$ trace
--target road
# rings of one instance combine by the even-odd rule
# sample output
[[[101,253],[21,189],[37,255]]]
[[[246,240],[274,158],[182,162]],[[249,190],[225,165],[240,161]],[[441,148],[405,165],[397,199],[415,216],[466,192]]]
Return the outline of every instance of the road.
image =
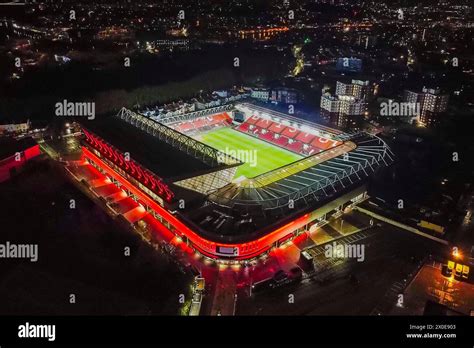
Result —
[[[440,247],[437,243],[388,225],[372,228],[369,233],[363,232],[339,239],[339,243],[352,240],[362,233],[368,236],[355,242],[365,244],[365,259],[362,263],[355,260],[344,260],[334,263],[326,270],[327,278],[323,280],[316,277],[305,279],[299,284],[255,294],[251,297],[246,296],[245,290],[240,292],[239,301],[237,305],[237,315],[365,315],[374,314],[374,310],[388,311],[395,302],[396,296],[405,287],[406,281],[418,269],[419,261],[423,260],[427,255],[436,253]],[[323,259],[325,254],[320,254],[316,259],[317,266]],[[349,278],[349,274],[354,274],[359,284]],[[289,303],[288,299],[290,294],[294,295],[294,303]],[[321,251],[322,246],[317,246],[313,252]]]
[[[461,281],[454,278],[454,276],[448,277],[442,274],[441,269],[441,264],[434,262],[425,264],[413,281],[408,287],[404,294],[404,298],[403,305],[394,307],[391,314],[396,315],[405,315],[410,314],[423,315],[425,308],[426,302],[430,300],[445,306],[456,312],[470,315],[470,311],[474,308],[474,284],[464,280]]]

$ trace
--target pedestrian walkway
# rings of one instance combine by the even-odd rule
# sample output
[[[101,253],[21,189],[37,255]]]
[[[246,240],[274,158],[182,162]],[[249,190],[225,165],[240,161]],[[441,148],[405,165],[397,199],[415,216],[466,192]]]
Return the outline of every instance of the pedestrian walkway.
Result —
[[[449,245],[449,242],[443,239],[428,234],[410,226],[388,218],[383,216],[361,207],[357,206],[354,209],[361,212],[366,214],[374,218],[382,221],[397,227],[413,233],[421,236],[435,241],[445,245]]]
[[[214,298],[212,302],[211,316],[233,316],[235,313],[235,307],[237,299],[236,296],[237,292],[236,285],[236,275],[234,271],[230,269],[225,269],[227,270],[219,271],[215,287]]]
[[[354,244],[373,235],[374,232],[370,230],[365,230],[359,232],[330,241],[322,245],[319,245],[305,250],[314,257],[312,258],[317,258],[324,255],[325,251],[325,245],[334,241],[337,241],[337,243],[343,245]]]
[[[321,229],[325,231],[332,239],[336,239],[341,237],[344,235],[337,230],[336,229],[337,227],[330,226],[332,225],[330,224],[334,225],[336,224],[335,221],[339,221],[340,220],[335,220],[323,226],[322,227]]]

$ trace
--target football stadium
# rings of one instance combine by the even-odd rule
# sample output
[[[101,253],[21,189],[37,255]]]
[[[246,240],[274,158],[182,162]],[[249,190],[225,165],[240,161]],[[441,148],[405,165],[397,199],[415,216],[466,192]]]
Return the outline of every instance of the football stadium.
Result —
[[[232,262],[258,257],[305,232],[315,225],[323,225],[333,214],[338,214],[367,198],[367,184],[374,173],[393,161],[393,155],[387,145],[378,137],[364,133],[349,134],[249,103],[238,102],[159,119],[123,108],[117,115],[84,122],[82,142],[83,165],[92,166],[97,172],[97,178],[86,183],[108,204],[116,204],[118,199],[139,205],[141,213],[134,219],[130,212],[123,213],[130,223],[156,224],[161,232],[184,242],[197,253],[209,258]]]

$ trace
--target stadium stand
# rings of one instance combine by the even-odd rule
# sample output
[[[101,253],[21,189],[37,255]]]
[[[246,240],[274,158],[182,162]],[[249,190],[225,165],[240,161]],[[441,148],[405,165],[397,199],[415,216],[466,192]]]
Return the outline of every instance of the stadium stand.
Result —
[[[296,153],[308,156],[324,151],[328,149],[342,144],[342,142],[336,141],[318,136],[307,132],[301,131],[289,126],[285,126],[277,122],[262,118],[255,115],[249,118],[238,127],[236,129],[244,133],[248,133],[261,139],[275,144],[281,147]]]
[[[200,117],[193,120],[172,124],[171,123],[170,127],[178,131],[186,134],[187,133],[198,131],[202,131],[217,127],[225,126],[229,126],[232,122],[232,118],[225,112],[223,113],[210,116]]]
[[[251,126],[250,129],[252,134],[256,135],[258,136],[261,132],[261,128],[260,128],[256,126]]]
[[[273,142],[278,145],[282,147],[286,147],[288,143],[288,138],[284,137],[285,136],[281,136],[277,138],[276,139],[275,137]]]
[[[288,149],[296,153],[302,153],[303,144],[301,142],[297,141],[290,140],[290,143],[285,147]]]
[[[268,129],[274,133],[277,134],[279,134],[284,130],[285,126],[278,123],[274,122]]]
[[[242,123],[237,129],[242,132],[245,133],[249,130],[250,124],[248,123]]]
[[[316,137],[311,143],[312,146],[319,149],[326,150],[332,147],[336,146],[340,144],[340,142],[334,141],[329,139],[318,137]]]
[[[300,141],[305,144],[309,144],[315,137],[315,135],[305,132],[301,132],[297,135],[296,140]]]
[[[257,116],[255,115],[251,117],[246,120],[246,122],[253,125],[254,124],[256,123],[261,119]]]
[[[264,140],[272,142],[274,138],[274,134],[272,132],[264,130],[262,130],[262,132],[259,136],[259,138]]]
[[[280,133],[283,135],[287,137],[292,139],[292,138],[296,137],[299,132],[295,128],[291,127],[287,127]]]
[[[270,127],[273,123],[272,121],[265,119],[261,119],[256,123],[256,127],[257,126],[261,128],[266,129]]]

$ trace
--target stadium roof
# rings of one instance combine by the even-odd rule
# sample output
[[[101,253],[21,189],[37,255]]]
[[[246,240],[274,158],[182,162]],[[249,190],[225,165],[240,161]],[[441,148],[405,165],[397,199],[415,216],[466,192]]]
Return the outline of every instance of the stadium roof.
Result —
[[[328,192],[337,191],[338,187],[342,189],[361,180],[382,165],[388,165],[392,160],[393,155],[384,142],[378,138],[361,134],[355,137],[354,142],[347,142],[343,145],[320,154],[314,155],[284,167],[262,175],[252,179],[253,185],[247,183],[243,185],[230,184],[215,192],[210,196],[210,200],[219,205],[231,207],[243,206],[252,207],[260,207],[264,210],[280,209],[288,205],[291,200],[296,204],[300,201],[304,204],[314,199],[318,200],[325,196],[328,196]],[[332,150],[337,156],[328,156],[323,162],[319,158],[331,153]],[[337,148],[347,147],[342,151],[337,152]],[[302,169],[298,171],[300,164]],[[285,175],[285,171],[291,175]]]
[[[215,236],[235,240],[255,234],[263,233],[272,225],[278,225],[295,217],[300,214],[311,211],[362,185],[378,168],[388,165],[393,161],[393,155],[387,145],[379,138],[365,134],[352,135],[352,140],[345,143],[346,150],[341,153],[335,152],[335,156],[330,156],[322,161],[318,160],[311,162],[313,158],[320,156],[325,153],[312,156],[286,166],[288,168],[287,173],[282,173],[283,167],[252,179],[253,184],[245,183],[231,183],[216,191],[208,196],[208,202],[202,207],[190,215],[194,223],[204,230],[212,230]],[[302,163],[301,170],[297,171],[300,162]]]
[[[84,127],[91,131],[110,143],[120,151],[130,153],[130,157],[160,177],[168,181],[174,181],[178,179],[182,179],[213,171],[225,167],[220,164],[212,164],[206,163],[188,153],[181,151],[164,141],[147,133],[136,127],[132,126],[119,118],[115,117],[105,117],[85,122]]]
[[[9,157],[13,155],[17,152],[23,151],[37,144],[31,137],[26,137],[18,140],[13,138],[6,137],[2,137],[0,140],[0,160]]]

